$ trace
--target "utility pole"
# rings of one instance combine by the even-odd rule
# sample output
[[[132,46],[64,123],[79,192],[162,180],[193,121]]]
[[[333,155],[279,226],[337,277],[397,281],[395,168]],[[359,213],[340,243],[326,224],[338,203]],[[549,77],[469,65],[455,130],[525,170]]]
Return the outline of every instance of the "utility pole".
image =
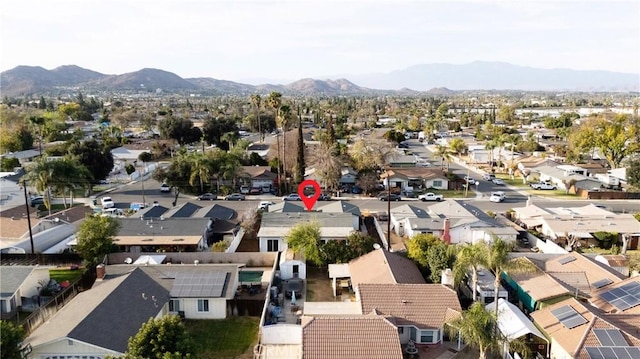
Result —
[[[33,237],[30,218],[30,212],[28,200],[27,187],[26,180],[23,180],[23,185],[25,201],[25,205],[27,217],[27,219],[29,234],[31,250],[31,254],[35,254],[35,251]]]
[[[387,222],[387,248],[388,252],[390,250],[391,240],[391,217],[390,213],[391,207],[390,184],[390,180],[389,175],[387,170],[385,169],[386,178],[387,184],[387,213],[388,217]]]

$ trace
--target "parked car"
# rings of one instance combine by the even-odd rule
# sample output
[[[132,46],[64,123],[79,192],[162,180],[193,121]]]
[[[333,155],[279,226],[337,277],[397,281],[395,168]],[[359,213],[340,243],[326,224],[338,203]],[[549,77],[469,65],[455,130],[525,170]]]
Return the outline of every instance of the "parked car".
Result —
[[[483,177],[484,180],[491,181],[496,178],[494,174],[484,174]]]
[[[34,196],[30,198],[30,206],[33,207],[34,207],[45,204],[44,203],[44,197],[42,196]]]
[[[163,193],[167,193],[171,192],[171,186],[165,183],[163,183],[160,188],[160,191]]]
[[[209,200],[209,201],[213,200],[217,200],[217,195],[212,193],[206,193],[197,197],[198,200]]]
[[[234,193],[227,196],[223,198],[228,201],[241,201],[245,200],[245,196],[242,194],[238,193]]]
[[[240,193],[243,194],[249,194],[250,192],[250,187],[248,186],[241,186],[240,189]]]
[[[551,183],[545,182],[540,182],[536,183],[531,183],[530,185],[533,189],[538,190],[556,190],[557,188],[556,186]]]
[[[285,201],[301,201],[301,197],[297,193],[293,193],[286,196],[282,197],[282,200]]]
[[[378,220],[381,221],[387,221],[389,220],[389,216],[388,213],[384,212],[380,212],[379,214],[378,212]]]
[[[464,179],[466,181],[471,185],[475,185],[476,184],[476,180],[471,177],[467,176],[465,176]]]
[[[492,179],[493,184],[498,185],[503,185],[506,183],[501,179],[497,178],[493,178],[495,179]]]
[[[492,192],[490,198],[489,197],[490,202],[499,203],[504,201],[505,199],[505,193],[501,191],[496,191],[498,192]]]
[[[102,197],[101,200],[102,207],[105,209],[111,208],[115,207],[115,204],[111,197]]]
[[[301,298],[302,296],[302,291],[304,286],[304,282],[302,279],[298,278],[293,278],[288,280],[285,286],[285,295],[288,299],[292,298],[292,293],[296,292],[295,293],[295,297],[297,298]]]
[[[318,201],[327,201],[331,200],[331,196],[327,194],[323,193],[322,192],[318,198]]]
[[[379,200],[382,201],[401,201],[401,196],[400,194],[392,193],[391,194],[385,193],[381,193],[378,197]]]
[[[106,217],[110,217],[115,218],[124,217],[124,212],[122,209],[118,208],[107,208],[102,211],[101,216]]]
[[[255,187],[250,189],[249,194],[254,195],[258,195],[262,193],[262,192],[261,188],[255,188]]]
[[[444,198],[444,196],[442,195],[438,195],[434,193],[429,192],[418,196],[418,199],[422,201],[436,201],[438,202],[443,200]]]
[[[261,201],[258,206],[258,209],[261,210],[266,211],[270,205],[274,205],[276,203],[272,201]]]

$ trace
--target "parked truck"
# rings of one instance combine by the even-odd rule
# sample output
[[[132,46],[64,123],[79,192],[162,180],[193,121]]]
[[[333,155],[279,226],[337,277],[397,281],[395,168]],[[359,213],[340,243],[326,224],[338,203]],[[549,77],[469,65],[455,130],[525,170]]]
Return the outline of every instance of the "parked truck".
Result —
[[[620,179],[616,177],[609,174],[596,174],[595,176],[600,182],[604,184],[605,187],[610,188],[618,187],[620,184]]]
[[[435,201],[439,202],[443,200],[444,198],[444,196],[442,195],[438,195],[430,192],[418,196],[418,199],[424,202],[425,201]]]

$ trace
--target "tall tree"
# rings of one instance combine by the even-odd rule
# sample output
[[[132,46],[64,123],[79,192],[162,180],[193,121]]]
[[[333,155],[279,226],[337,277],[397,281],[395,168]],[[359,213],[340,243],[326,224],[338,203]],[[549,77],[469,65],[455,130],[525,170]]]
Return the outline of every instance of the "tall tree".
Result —
[[[606,159],[611,168],[618,168],[625,157],[640,151],[640,144],[635,136],[634,126],[632,126],[630,119],[627,115],[617,115],[611,122],[605,118],[600,117],[589,120],[580,126],[571,134],[569,142],[576,148],[585,152],[596,150]]]
[[[498,303],[499,295],[499,291],[501,280],[501,276],[503,272],[525,273],[529,272],[529,273],[537,271],[538,269],[531,261],[523,257],[513,259],[510,257],[510,253],[513,248],[513,243],[506,241],[500,237],[492,236],[492,240],[487,249],[487,254],[485,258],[485,265],[495,274],[494,291],[494,303]],[[496,304],[495,313],[495,317],[498,318],[498,307]]]
[[[206,154],[202,153],[194,153],[190,159],[192,164],[191,169],[189,180],[189,185],[194,186],[197,178],[200,185],[200,192],[203,193],[205,192],[204,188],[204,184],[209,182],[210,180],[212,168],[212,161]]]
[[[285,238],[289,248],[296,252],[302,253],[305,259],[317,265],[322,265],[323,261],[322,255],[320,251],[320,240],[321,236],[319,223],[316,221],[309,221],[311,222],[300,223],[294,226],[290,231]]]
[[[158,319],[150,318],[147,322],[143,324],[137,334],[129,339],[127,352],[125,358],[135,359],[136,358],[159,359],[176,358],[191,358],[195,353],[195,346],[192,338],[179,317],[174,315],[167,315]]]
[[[259,140],[262,144],[263,140],[263,134],[261,129],[260,108],[262,100],[259,94],[254,94],[250,96],[251,103],[252,103],[256,110],[256,117],[257,125],[259,136]]]
[[[488,257],[488,248],[485,242],[479,242],[474,244],[467,244],[460,246],[457,254],[457,258],[453,269],[456,283],[460,283],[465,277],[470,269],[472,273],[471,284],[472,298],[474,302],[477,300],[477,291],[476,291],[478,280],[478,272],[480,268],[487,264],[485,259]]]
[[[303,133],[302,128],[302,120],[301,116],[298,116],[298,127],[297,152],[296,165],[294,178],[296,183],[301,183],[304,179],[304,175],[306,167],[305,164],[305,149]]]
[[[436,147],[435,155],[441,159],[441,169],[444,169],[444,164],[446,161],[447,165],[447,169],[448,171],[449,167],[452,157],[452,154],[451,149],[447,146],[437,144]]]
[[[291,109],[289,105],[282,105],[279,111],[279,115],[277,118],[278,124],[282,129],[283,133],[282,134],[282,156],[283,174],[286,178],[287,176],[286,149],[286,134],[289,126],[290,120]],[[287,187],[287,192],[289,189]]]
[[[55,182],[54,164],[53,161],[49,161],[46,156],[44,156],[34,162],[26,168],[26,174],[23,180],[27,182],[26,184],[35,187],[36,191],[43,194],[44,203],[45,207],[49,210],[49,214],[51,214],[51,189]]]
[[[465,311],[458,317],[448,322],[445,328],[451,337],[455,337],[459,335],[468,345],[479,350],[479,359],[485,359],[490,351],[499,349],[499,342],[494,334],[497,330],[497,319],[493,314],[486,311],[483,304],[475,301],[469,309]]]
[[[77,243],[75,250],[88,264],[88,268],[101,262],[104,256],[110,253],[113,248],[113,240],[120,228],[120,222],[114,218],[96,215],[87,215],[85,219],[79,226],[77,234]]]
[[[312,163],[314,164],[315,172],[322,181],[324,186],[328,190],[335,190],[338,188],[339,180],[341,176],[342,163],[339,157],[334,155],[334,146],[324,143],[322,143],[314,149],[312,156]]]
[[[70,146],[68,150],[68,153],[78,159],[80,163],[84,165],[93,175],[93,180],[97,183],[98,180],[106,179],[109,174],[113,169],[114,163],[113,156],[110,149],[95,140],[89,140],[79,143],[75,143]]]
[[[276,121],[278,121],[280,108],[282,104],[282,94],[278,92],[273,91],[268,95],[267,99],[267,103],[273,110]],[[278,189],[278,193],[281,194],[282,186],[281,166],[280,164],[277,168]],[[280,149],[280,136],[276,137],[277,144],[277,148]],[[279,152],[275,157],[280,157]],[[281,165],[284,161],[279,161]]]

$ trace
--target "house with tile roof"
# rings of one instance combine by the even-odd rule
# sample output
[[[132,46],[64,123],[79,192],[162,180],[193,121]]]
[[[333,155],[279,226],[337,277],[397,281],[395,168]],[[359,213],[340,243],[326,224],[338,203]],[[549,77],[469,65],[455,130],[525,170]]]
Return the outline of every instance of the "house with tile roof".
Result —
[[[225,318],[227,314],[227,301],[234,298],[238,282],[238,265],[224,265],[203,264],[178,266],[166,265],[141,266],[125,265],[106,266],[104,278],[98,279],[92,288],[80,293],[46,322],[32,332],[23,342],[33,347],[29,358],[74,357],[79,355],[100,358],[108,355],[120,356],[126,351],[129,338],[135,335],[143,324],[151,318],[158,318],[169,314],[182,315],[186,318],[197,319]]]
[[[328,358],[339,359],[365,358],[388,359],[403,359],[403,353],[396,326],[393,319],[381,315],[377,315],[374,310],[371,314],[356,316],[330,316],[302,317],[302,359],[324,359]]]
[[[536,311],[530,314],[535,323],[551,340],[550,358],[594,359],[599,358],[640,358],[640,336],[636,326],[635,330],[630,332],[616,325],[615,320],[610,320],[611,316],[602,312],[596,308],[585,304],[572,297]]]
[[[242,166],[242,174],[240,178],[241,183],[247,184],[252,188],[258,188],[268,193],[267,189],[271,189],[276,187],[277,178],[277,174],[273,173],[269,166]]]
[[[441,284],[376,284],[360,283],[356,296],[361,305],[362,313],[368,313],[375,311],[381,315],[393,318],[398,329],[400,343],[405,344],[412,340],[417,344],[430,345],[438,345],[442,343],[444,335],[443,328],[447,320],[457,313],[462,311],[457,294],[453,289]]]
[[[381,284],[425,284],[426,282],[416,265],[413,261],[399,254],[390,252],[382,248],[378,248],[364,255],[352,260],[348,263],[351,285],[355,293],[360,284],[366,283]]]

